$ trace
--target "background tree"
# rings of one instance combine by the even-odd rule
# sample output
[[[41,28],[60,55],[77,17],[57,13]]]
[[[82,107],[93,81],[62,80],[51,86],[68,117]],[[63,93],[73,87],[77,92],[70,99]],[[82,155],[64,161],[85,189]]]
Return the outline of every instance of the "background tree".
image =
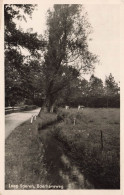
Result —
[[[92,74],[88,82],[86,79],[80,79],[78,78],[74,79],[68,87],[66,87],[66,89],[61,92],[63,92],[63,96],[61,93],[61,97],[63,101],[63,105],[67,104],[73,107],[77,107],[79,104],[88,107],[106,107],[107,105],[107,98],[109,98],[109,102],[108,106],[111,107],[119,107],[120,105],[120,97],[118,84],[114,81],[114,78],[111,74],[110,79],[107,80],[108,84],[108,89],[104,86],[102,81],[100,78],[96,77],[93,75]],[[106,92],[108,91],[108,95]]]
[[[91,75],[89,82],[89,86],[90,96],[95,96],[93,97],[97,96],[97,97],[102,95],[103,93],[103,84],[102,80],[98,78],[93,75]]]
[[[96,77],[92,74],[89,81],[88,88],[89,90],[87,98],[88,98],[89,106],[92,107],[97,107],[98,105],[98,108],[100,103],[101,105],[101,97],[103,96],[104,92],[103,83],[101,79],[97,77]]]
[[[21,29],[17,29],[16,22],[19,20],[25,20],[26,23],[26,17],[31,15],[34,9],[35,9],[35,5],[21,4],[7,4],[4,6],[5,32],[5,84],[5,91],[6,105],[10,104],[13,105],[19,101],[25,100],[23,99],[28,96],[28,98],[30,97],[31,93],[31,88],[27,85],[29,85],[29,79],[27,82],[27,78],[26,76],[31,72],[32,66],[29,67],[30,63],[27,64],[27,62],[25,56],[23,51],[24,51],[28,50],[29,56],[33,55],[31,56],[35,57],[31,60],[35,60],[34,58],[38,58],[40,56],[38,50],[43,48],[44,44],[38,37],[37,33],[25,32]],[[35,66],[35,70],[39,67],[36,67],[38,63],[36,63]],[[35,83],[35,78],[34,81]]]
[[[117,83],[116,83],[114,78],[110,72],[110,74],[107,78],[106,76],[105,85],[105,92],[106,102],[106,106],[108,107],[113,105],[114,106],[118,105],[120,101],[119,98],[120,100],[120,94],[119,96],[120,89]]]
[[[72,106],[73,107],[78,107],[76,106],[80,105],[88,106],[88,100],[89,88],[89,84],[87,80],[85,79],[76,78],[71,84],[69,89],[68,92],[67,99],[68,97],[68,105]]]

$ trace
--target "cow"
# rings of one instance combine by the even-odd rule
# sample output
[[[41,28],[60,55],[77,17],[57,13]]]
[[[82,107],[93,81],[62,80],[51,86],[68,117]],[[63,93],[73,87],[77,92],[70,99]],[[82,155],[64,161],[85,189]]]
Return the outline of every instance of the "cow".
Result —
[[[79,105],[78,108],[78,110],[82,109],[83,111],[84,107],[83,105]]]
[[[66,110],[69,109],[69,106],[66,105],[65,108]]]

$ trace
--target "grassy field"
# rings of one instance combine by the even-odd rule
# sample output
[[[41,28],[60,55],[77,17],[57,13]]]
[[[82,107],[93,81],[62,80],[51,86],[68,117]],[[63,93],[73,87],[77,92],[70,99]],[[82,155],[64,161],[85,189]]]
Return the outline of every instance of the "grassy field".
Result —
[[[28,121],[15,129],[6,140],[5,145],[5,189],[11,189],[11,185],[16,184],[12,189],[35,189],[36,184],[51,184],[48,178],[48,172],[47,167],[44,162],[44,158],[43,145],[37,140],[44,140],[44,144],[47,145],[45,155],[47,161],[48,169],[50,163],[51,157],[55,164],[59,161],[61,165],[61,159],[57,159],[61,155],[57,151],[58,145],[56,144],[61,143],[62,150],[70,160],[71,163],[76,165],[81,174],[82,172],[94,186],[97,189],[119,189],[120,185],[120,110],[114,108],[108,109],[104,108],[94,109],[86,108],[83,110],[77,111],[77,109],[71,109],[67,110],[63,109],[58,112],[58,124],[57,121],[57,115],[49,113],[43,113],[41,118],[38,117],[36,121],[32,124]],[[51,134],[55,139],[54,148],[52,142],[53,144],[54,139],[51,139]],[[103,147],[101,140],[101,130],[102,131]],[[53,146],[54,150],[51,152]],[[36,139],[39,137],[41,139]],[[55,174],[52,173],[54,177]],[[28,186],[23,186],[26,184]],[[53,154],[53,157],[50,155]],[[58,166],[59,169],[59,163]]]
[[[71,109],[60,113],[61,116],[63,116],[64,122],[58,125],[53,132],[56,139],[63,143],[65,147],[65,151],[74,163],[76,163],[79,168],[88,178],[95,186],[95,188],[100,189],[120,189],[120,110],[113,108],[108,109],[104,108],[94,109],[86,108],[78,112],[76,109]],[[102,132],[102,141],[101,141],[101,130]],[[74,118],[76,119],[74,125]]]

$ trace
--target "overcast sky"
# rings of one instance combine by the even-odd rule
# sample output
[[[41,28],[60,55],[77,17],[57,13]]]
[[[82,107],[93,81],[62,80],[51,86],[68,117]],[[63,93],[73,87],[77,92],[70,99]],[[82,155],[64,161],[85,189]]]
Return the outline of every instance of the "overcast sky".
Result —
[[[103,79],[105,78],[105,75],[109,75],[110,71],[114,76],[117,82],[118,81],[120,80],[119,72],[120,70],[120,22],[120,18],[119,5],[114,5],[110,4],[112,5],[91,5],[85,6],[88,12],[89,18],[89,20],[93,27],[94,31],[95,32],[91,35],[93,36],[93,40],[91,44],[90,45],[90,49],[99,55],[100,61],[100,65],[96,67],[95,74],[99,77]]]
[[[90,51],[94,52],[95,54],[99,56],[100,63],[96,67],[95,71],[95,75],[100,78],[104,81],[105,80],[105,76],[108,76],[111,72],[115,79],[118,83],[120,81],[120,77],[119,73],[120,69],[120,61],[119,63],[120,55],[120,50],[119,52],[120,45],[119,40],[120,42],[120,12],[119,5],[115,4],[88,4],[83,6],[85,7],[85,8],[88,13],[89,21],[90,22],[92,26],[94,31],[90,37],[93,39],[90,43],[89,46]],[[52,4],[40,4],[34,12],[32,16],[32,20],[28,20],[27,24],[21,23],[21,26],[26,29],[27,28],[33,28],[34,32],[38,32],[39,34],[43,34],[44,28],[45,30],[46,14],[47,10],[51,7],[52,7]]]

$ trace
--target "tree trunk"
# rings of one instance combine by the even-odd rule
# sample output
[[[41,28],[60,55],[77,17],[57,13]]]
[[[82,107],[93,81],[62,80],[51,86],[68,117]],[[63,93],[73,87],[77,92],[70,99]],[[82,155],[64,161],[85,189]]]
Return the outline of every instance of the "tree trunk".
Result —
[[[49,112],[47,113],[55,111],[54,110],[54,106],[53,99],[54,98],[50,97],[45,99],[42,107],[39,113],[39,116],[43,115],[42,114],[42,112]]]

